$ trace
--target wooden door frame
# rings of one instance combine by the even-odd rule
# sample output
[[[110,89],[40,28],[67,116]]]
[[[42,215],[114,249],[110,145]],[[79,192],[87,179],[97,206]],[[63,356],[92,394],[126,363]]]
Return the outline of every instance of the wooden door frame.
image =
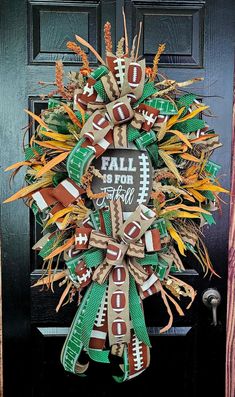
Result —
[[[3,331],[2,322],[2,271],[1,252],[1,240],[0,243],[0,397],[3,397],[3,353],[3,334],[2,329]]]
[[[231,175],[231,199],[230,203],[229,242],[228,276],[227,297],[227,321],[226,344],[226,397],[233,397],[235,394],[235,198],[235,151],[234,147],[235,143],[235,68],[234,70],[234,89],[233,112],[232,142],[233,151],[232,152]]]

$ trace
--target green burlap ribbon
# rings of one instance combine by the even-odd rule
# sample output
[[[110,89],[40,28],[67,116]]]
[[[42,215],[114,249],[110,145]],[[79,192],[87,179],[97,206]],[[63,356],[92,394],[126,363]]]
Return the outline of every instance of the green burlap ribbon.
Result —
[[[144,315],[141,305],[140,297],[139,296],[134,278],[130,275],[130,289],[129,294],[130,313],[133,327],[136,335],[138,339],[145,343],[147,346],[151,347],[151,344],[148,335],[147,329],[146,327]]]
[[[88,289],[76,314],[64,344],[61,354],[61,363],[68,372],[76,373],[76,364],[83,349],[85,348],[90,358],[96,361],[104,363],[109,363],[108,354],[109,356],[109,350],[100,351],[89,348],[89,343],[97,312],[99,308],[106,289],[107,283],[100,285],[94,282]]]

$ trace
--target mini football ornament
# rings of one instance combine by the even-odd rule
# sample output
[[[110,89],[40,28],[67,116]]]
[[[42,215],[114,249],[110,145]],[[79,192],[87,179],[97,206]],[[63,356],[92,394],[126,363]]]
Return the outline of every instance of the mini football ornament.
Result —
[[[94,54],[100,64],[96,69],[91,69],[85,52],[76,43],[70,42],[66,46],[81,57],[83,65],[79,71],[69,73],[67,85],[63,84],[63,65],[59,60],[56,64],[56,89],[48,95],[48,108],[39,115],[26,111],[39,124],[25,149],[25,160],[8,167],[16,173],[22,166],[26,166],[25,187],[5,201],[8,202],[22,198],[33,211],[37,222],[42,226],[44,235],[33,247],[47,265],[48,273],[38,280],[34,286],[50,286],[53,282],[60,281],[60,286],[66,285],[56,310],[60,309],[65,300],[72,302],[77,298],[78,308],[62,350],[61,361],[65,370],[81,376],[89,371],[90,362],[113,363],[114,378],[118,383],[131,379],[142,373],[150,364],[150,342],[144,316],[143,300],[159,292],[170,318],[168,324],[159,332],[166,332],[173,324],[173,308],[180,316],[185,314],[177,301],[183,296],[189,300],[187,310],[194,300],[196,293],[192,287],[176,276],[185,269],[183,257],[189,252],[199,258],[204,270],[215,274],[200,231],[204,224],[214,224],[213,212],[220,206],[219,193],[228,193],[219,185],[218,174],[221,167],[209,159],[213,150],[221,146],[218,135],[203,121],[209,109],[192,93],[185,94],[180,90],[200,79],[191,80],[181,83],[163,78],[158,72],[158,63],[165,46],[160,45],[151,67],[146,67],[145,60],[138,57],[140,32],[135,46],[135,39],[130,52],[126,27],[125,38],[119,41],[116,53],[112,53],[111,25],[107,22],[104,26],[106,50],[106,61],[102,58],[90,44],[78,36],[77,40]],[[80,354],[84,352],[88,362],[80,361]],[[59,260],[63,269],[57,271]]]

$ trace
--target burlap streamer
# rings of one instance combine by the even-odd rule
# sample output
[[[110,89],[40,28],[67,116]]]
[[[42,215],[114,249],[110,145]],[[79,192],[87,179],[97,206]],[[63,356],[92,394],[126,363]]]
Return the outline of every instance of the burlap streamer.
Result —
[[[97,267],[93,274],[92,280],[100,284],[104,283],[109,276],[108,293],[108,318],[109,340],[110,345],[126,343],[130,342],[129,293],[129,271],[137,284],[142,285],[148,277],[148,273],[133,259],[137,256],[144,257],[144,243],[137,242],[147,229],[155,220],[155,213],[143,205],[140,205],[132,215],[123,223],[121,204],[120,200],[110,202],[112,231],[112,237],[98,231],[92,231],[90,237],[89,246],[106,250],[106,256],[104,262]],[[131,235],[136,226],[138,234]],[[119,349],[114,349],[111,351],[119,353]],[[128,256],[128,261],[124,260],[124,256]]]

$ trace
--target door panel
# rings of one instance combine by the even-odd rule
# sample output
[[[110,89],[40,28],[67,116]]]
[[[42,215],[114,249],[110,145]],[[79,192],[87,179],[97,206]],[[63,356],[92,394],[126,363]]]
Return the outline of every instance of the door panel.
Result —
[[[224,381],[226,306],[227,250],[228,224],[228,206],[223,206],[223,217],[216,215],[216,225],[205,231],[207,244],[213,264],[221,278],[202,279],[201,269],[191,256],[184,260],[187,270],[180,276],[198,290],[198,298],[183,318],[175,315],[173,328],[163,335],[159,335],[159,330],[168,320],[159,296],[155,296],[144,301],[147,324],[152,343],[151,368],[138,378],[122,385],[114,384],[111,378],[111,369],[106,366],[92,364],[87,378],[81,378],[65,373],[59,361],[59,357],[65,335],[76,311],[76,303],[64,306],[57,314],[55,308],[63,289],[56,285],[54,292],[29,287],[41,274],[41,262],[30,248],[39,237],[40,232],[27,208],[20,202],[2,206],[3,275],[4,357],[5,397],[14,395],[23,396],[45,397],[53,395],[70,397],[78,392],[97,397],[133,393],[137,396],[148,393],[154,386],[158,395],[170,396],[179,394],[183,397],[202,397],[213,393],[218,397],[224,395]],[[1,53],[3,61],[0,65],[2,98],[1,111],[2,168],[22,159],[23,153],[21,147],[22,135],[21,128],[29,122],[22,109],[28,107],[38,115],[47,105],[47,99],[40,99],[43,90],[37,81],[54,82],[54,64],[57,59],[62,59],[65,65],[65,72],[77,69],[80,65],[79,59],[66,48],[66,42],[74,39],[74,33],[82,36],[104,55],[104,48],[102,28],[107,19],[111,22],[114,43],[123,35],[121,8],[125,4],[129,35],[131,40],[138,30],[139,21],[143,21],[143,32],[140,51],[150,65],[159,43],[166,43],[166,53],[161,57],[160,73],[180,82],[195,77],[202,77],[206,79],[190,88],[211,106],[214,117],[208,120],[210,126],[220,133],[223,147],[213,155],[214,161],[223,165],[223,175],[221,181],[225,187],[229,187],[230,181],[233,57],[231,49],[233,36],[233,8],[232,1],[223,2],[219,0],[197,1],[134,1],[128,0],[104,1],[42,1],[2,0],[1,5]],[[207,287],[217,287],[223,297],[218,311],[219,327],[211,327],[211,315],[201,302],[201,294]],[[4,177],[2,193],[4,199],[10,195],[8,178]],[[23,175],[22,171],[15,177],[14,192],[21,187]],[[89,57],[93,68],[98,64],[90,52]],[[36,125],[31,125],[27,135],[28,140]]]
[[[62,59],[65,64],[72,65],[78,65],[79,63],[76,55],[66,48],[66,42],[73,40],[74,34],[80,35],[99,51],[101,50],[100,33],[101,11],[101,2],[79,2],[75,1],[67,2],[46,2],[29,1],[28,6],[28,28],[29,38],[28,42],[29,46],[29,64],[34,65],[42,64],[43,65],[54,65],[55,60]],[[97,61],[93,54],[89,54],[91,65],[97,65]],[[87,49],[84,51],[88,53]]]
[[[176,3],[164,2],[142,2],[132,1],[130,7],[130,11],[133,20],[132,24],[134,32],[136,26],[141,20],[143,23],[143,32],[140,53],[143,54],[148,63],[151,63],[156,52],[156,38],[159,43],[166,43],[166,49],[164,53],[161,57],[161,66],[166,68],[169,64],[171,68],[203,68],[203,57],[204,43],[203,39],[204,31],[204,18],[205,6],[204,2],[194,2],[190,4],[180,2]],[[153,29],[154,31],[155,40],[153,40]]]

